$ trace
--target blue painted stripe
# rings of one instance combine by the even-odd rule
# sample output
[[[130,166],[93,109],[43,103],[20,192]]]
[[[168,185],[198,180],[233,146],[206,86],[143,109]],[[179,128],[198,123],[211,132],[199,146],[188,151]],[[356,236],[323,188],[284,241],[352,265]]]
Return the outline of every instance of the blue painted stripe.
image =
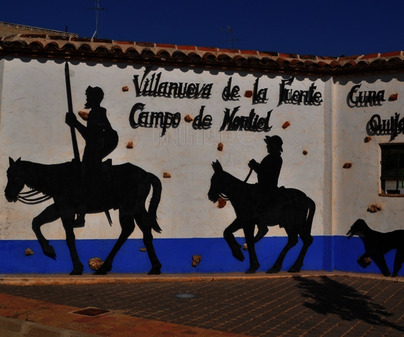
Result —
[[[154,245],[158,256],[163,266],[162,273],[192,273],[243,272],[248,269],[248,253],[243,251],[246,258],[242,263],[233,257],[229,248],[223,238],[194,238],[190,239],[154,239]],[[0,274],[23,273],[38,273],[42,274],[67,273],[73,269],[68,249],[64,240],[51,240],[50,242],[56,251],[57,257],[55,261],[43,255],[40,246],[36,240],[0,240]],[[362,269],[356,262],[357,258],[363,254],[364,249],[361,240],[355,237],[348,240],[346,236],[316,236],[306,256],[303,270],[345,271],[352,272],[381,273],[373,262],[367,269]],[[141,239],[129,239],[118,253],[114,262],[112,272],[119,273],[147,273],[151,267],[147,254],[139,250],[144,246]],[[88,260],[93,257],[105,258],[114,245],[115,240],[76,240],[77,248],[82,262],[85,266],[84,273],[92,273],[88,265]],[[259,270],[265,271],[272,266],[287,240],[287,237],[265,237],[256,246],[257,254],[261,266]],[[285,260],[283,270],[287,270],[293,263],[297,257],[302,245],[301,241],[297,246],[291,249]],[[394,259],[394,250],[386,255],[386,260],[391,272]],[[193,255],[202,255],[202,260],[196,268],[191,265]],[[24,253],[26,248],[31,248],[35,254],[27,257]],[[244,238],[236,238],[240,244],[244,243]],[[404,272],[402,269],[399,275],[404,276]]]

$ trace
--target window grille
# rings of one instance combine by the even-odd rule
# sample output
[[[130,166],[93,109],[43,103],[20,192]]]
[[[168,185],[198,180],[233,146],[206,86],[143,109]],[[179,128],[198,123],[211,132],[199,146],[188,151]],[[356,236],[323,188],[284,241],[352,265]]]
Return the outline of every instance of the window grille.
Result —
[[[383,194],[404,194],[404,144],[381,144],[381,188]]]

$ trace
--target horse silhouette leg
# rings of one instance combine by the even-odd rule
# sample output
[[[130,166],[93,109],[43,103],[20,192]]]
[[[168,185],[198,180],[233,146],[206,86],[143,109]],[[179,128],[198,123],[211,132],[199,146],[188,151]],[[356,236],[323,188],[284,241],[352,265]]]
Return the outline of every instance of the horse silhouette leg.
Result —
[[[56,254],[53,248],[49,243],[49,242],[43,235],[41,231],[41,226],[47,223],[53,222],[58,219],[60,215],[57,211],[54,204],[49,206],[37,216],[33,219],[32,224],[32,228],[41,246],[43,253],[47,256],[55,260],[56,260]]]
[[[136,221],[139,227],[143,233],[143,242],[146,248],[146,250],[148,254],[149,259],[152,265],[152,267],[148,273],[148,275],[157,275],[161,273],[161,268],[162,266],[156,255],[154,247],[152,241],[153,241],[153,237],[151,228],[151,224],[149,224],[145,225],[140,218],[136,218]],[[142,217],[147,219],[147,214],[146,213],[146,217]]]
[[[372,256],[373,260],[380,270],[384,276],[390,276],[391,274],[385,260],[385,258],[382,254],[381,256]]]
[[[307,234],[300,234],[300,236],[303,242],[303,246],[296,261],[288,271],[292,273],[296,272],[300,272],[302,265],[303,267],[303,262],[308,249],[312,243],[313,239],[311,235],[306,233]]]
[[[280,271],[281,270],[284,259],[288,251],[297,244],[298,240],[297,234],[293,233],[288,233],[288,241],[287,243],[281,252],[275,263],[272,268],[271,268],[266,272],[269,273],[276,273]]]
[[[254,242],[256,243],[262,239],[268,232],[268,229],[266,225],[258,224],[257,227],[258,227],[258,231],[255,237],[254,238]]]
[[[400,269],[404,260],[404,249],[402,248],[397,248],[395,257],[394,262],[393,272],[391,275],[392,277],[396,277],[397,276]]]
[[[236,231],[242,228],[241,222],[237,219],[225,229],[223,235],[231,250],[234,257],[240,261],[243,261],[245,258],[241,250],[241,245],[238,244],[233,234]]]
[[[73,226],[74,226],[74,212],[65,212],[62,216],[62,221],[64,229],[65,229],[67,246],[68,246],[73,264],[73,269],[70,275],[82,275],[84,267],[79,258],[76,247],[75,242],[75,238]]]
[[[301,217],[305,219],[300,227],[299,234],[303,242],[303,246],[296,261],[293,265],[287,272],[300,272],[302,265],[303,267],[303,262],[308,249],[313,242],[313,238],[311,234],[312,223],[315,212],[316,207],[314,202],[309,198],[304,199],[306,202],[301,204],[300,213],[301,211]],[[307,219],[305,217],[307,213]]]
[[[119,217],[121,228],[122,228],[121,233],[118,239],[102,265],[95,273],[97,275],[104,275],[108,273],[112,268],[112,263],[117,253],[122,246],[126,241],[130,235],[134,230],[135,226],[133,216],[124,212],[120,211]]]
[[[243,229],[248,249],[249,254],[250,266],[248,270],[246,272],[247,274],[251,273],[255,273],[255,272],[260,266],[258,262],[258,261],[255,249],[254,237],[254,233],[255,225],[253,224],[248,224],[243,227]]]
[[[144,233],[144,236],[143,241],[146,247],[147,252],[152,265],[152,267],[148,273],[150,275],[157,275],[161,273],[161,266],[162,266],[156,255],[154,247],[152,243],[153,237],[151,233],[151,229]]]

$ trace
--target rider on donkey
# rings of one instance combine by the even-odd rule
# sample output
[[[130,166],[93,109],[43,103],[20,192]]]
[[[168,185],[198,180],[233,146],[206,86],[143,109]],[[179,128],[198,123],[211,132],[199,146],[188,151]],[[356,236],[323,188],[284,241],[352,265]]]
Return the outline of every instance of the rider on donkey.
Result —
[[[256,162],[253,158],[249,163],[249,167],[257,173],[259,191],[268,199],[273,200],[278,190],[278,181],[283,161],[281,155],[283,142],[281,138],[275,135],[271,137],[267,135],[264,140],[267,145],[267,151],[269,154],[263,159],[261,163]]]
[[[259,200],[264,201],[259,203],[261,205],[270,205],[273,210],[277,209],[281,210],[281,205],[278,201],[280,196],[278,185],[278,181],[283,161],[281,156],[283,141],[279,136],[275,135],[276,136],[266,136],[264,140],[267,146],[268,155],[259,164],[255,159],[250,160],[249,165],[250,169],[256,172],[258,181],[257,187]],[[267,226],[258,224],[259,231],[255,239],[256,242],[260,240],[268,231]],[[265,211],[266,207],[261,208]]]
[[[85,215],[89,198],[89,192],[95,188],[97,184],[101,185],[102,169],[102,160],[116,148],[118,143],[118,134],[112,127],[107,117],[107,113],[106,109],[100,106],[104,96],[103,90],[98,87],[93,87],[89,86],[86,90],[86,98],[85,108],[90,109],[87,119],[87,127],[79,122],[74,114],[70,112],[66,113],[66,124],[77,129],[85,140],[86,144],[84,151],[82,164],[81,175],[82,182],[79,200],[80,204],[79,209],[78,216],[75,222],[75,227],[83,227],[85,222]]]

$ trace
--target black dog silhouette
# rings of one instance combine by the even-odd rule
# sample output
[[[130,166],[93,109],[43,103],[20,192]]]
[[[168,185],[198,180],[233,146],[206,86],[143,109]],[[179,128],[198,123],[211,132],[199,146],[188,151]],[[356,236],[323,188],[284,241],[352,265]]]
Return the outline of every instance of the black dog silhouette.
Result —
[[[404,230],[397,230],[390,232],[384,233],[373,230],[369,227],[363,219],[358,219],[351,227],[347,234],[349,238],[355,235],[359,236],[363,241],[365,248],[365,252],[357,261],[362,268],[366,268],[371,262],[370,258],[374,261],[384,276],[397,276],[404,260]],[[395,256],[393,273],[391,274],[387,266],[384,255],[392,249],[396,249],[396,254]]]

